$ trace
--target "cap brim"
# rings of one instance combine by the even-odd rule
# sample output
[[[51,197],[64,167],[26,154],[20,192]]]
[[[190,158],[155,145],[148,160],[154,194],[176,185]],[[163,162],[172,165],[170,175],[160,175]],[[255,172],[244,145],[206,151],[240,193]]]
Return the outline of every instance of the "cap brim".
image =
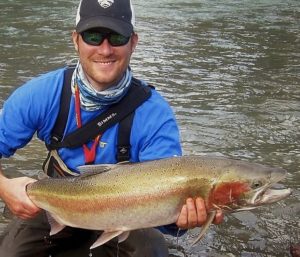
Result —
[[[124,22],[124,21],[116,19],[109,17],[102,17],[96,16],[98,17],[93,17],[88,19],[82,20],[80,20],[76,27],[76,32],[80,33],[87,30],[95,28],[107,28],[112,30],[124,36],[125,36],[129,37],[132,33],[133,32],[133,28],[132,24]]]

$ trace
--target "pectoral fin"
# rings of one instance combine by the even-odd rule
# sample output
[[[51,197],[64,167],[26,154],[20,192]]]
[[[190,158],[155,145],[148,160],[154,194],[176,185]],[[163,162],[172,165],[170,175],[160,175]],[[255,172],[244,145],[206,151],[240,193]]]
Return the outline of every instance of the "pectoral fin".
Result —
[[[129,231],[112,231],[110,232],[104,231],[101,235],[94,243],[94,244],[89,248],[92,249],[104,244],[109,241],[115,237],[119,236],[119,242],[126,240],[129,235]]]
[[[192,244],[193,245],[200,241],[203,237],[207,231],[209,227],[212,223],[216,215],[217,211],[215,210],[213,211],[211,211],[208,216],[206,223],[202,226],[200,233],[196,239]]]

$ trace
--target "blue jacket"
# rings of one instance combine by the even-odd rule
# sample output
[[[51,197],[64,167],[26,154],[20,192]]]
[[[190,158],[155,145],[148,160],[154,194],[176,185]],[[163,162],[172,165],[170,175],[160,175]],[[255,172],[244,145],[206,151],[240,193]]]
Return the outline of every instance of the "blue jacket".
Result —
[[[51,132],[56,120],[59,111],[61,90],[63,85],[64,69],[60,69],[33,79],[17,89],[6,101],[0,114],[0,157],[8,157],[14,154],[16,150],[25,146],[32,138],[35,133],[40,140],[50,143]],[[168,104],[156,90],[152,90],[152,96],[136,109],[132,127],[130,140],[131,146],[131,162],[138,162],[182,155],[178,129],[173,112]],[[109,164],[116,163],[116,152],[118,123],[105,132],[102,136],[99,146],[97,150],[95,163],[100,163]],[[77,166],[84,165],[84,157],[82,147],[72,149],[68,149],[64,148],[59,150],[59,155],[69,168],[75,171]],[[77,129],[75,115],[75,110],[74,97],[72,97],[70,105],[69,117],[66,126],[65,135]],[[81,110],[82,122],[84,124],[98,115],[100,111],[87,111]],[[160,229],[164,232],[175,233],[175,231],[170,230],[165,228]]]

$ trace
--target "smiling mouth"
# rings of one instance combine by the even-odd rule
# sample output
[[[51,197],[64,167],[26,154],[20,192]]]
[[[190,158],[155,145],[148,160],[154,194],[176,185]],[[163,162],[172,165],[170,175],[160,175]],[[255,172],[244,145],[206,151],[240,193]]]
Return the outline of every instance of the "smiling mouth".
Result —
[[[111,60],[109,61],[96,61],[98,60],[94,61],[95,63],[105,65],[109,65],[114,63],[115,62]]]

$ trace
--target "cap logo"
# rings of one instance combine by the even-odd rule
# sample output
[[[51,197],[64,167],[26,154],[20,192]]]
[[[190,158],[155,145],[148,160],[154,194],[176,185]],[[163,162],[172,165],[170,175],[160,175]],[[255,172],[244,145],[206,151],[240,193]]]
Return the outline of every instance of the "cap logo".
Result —
[[[98,0],[98,2],[102,8],[107,8],[111,6],[112,6],[112,5],[114,2],[114,0]]]

